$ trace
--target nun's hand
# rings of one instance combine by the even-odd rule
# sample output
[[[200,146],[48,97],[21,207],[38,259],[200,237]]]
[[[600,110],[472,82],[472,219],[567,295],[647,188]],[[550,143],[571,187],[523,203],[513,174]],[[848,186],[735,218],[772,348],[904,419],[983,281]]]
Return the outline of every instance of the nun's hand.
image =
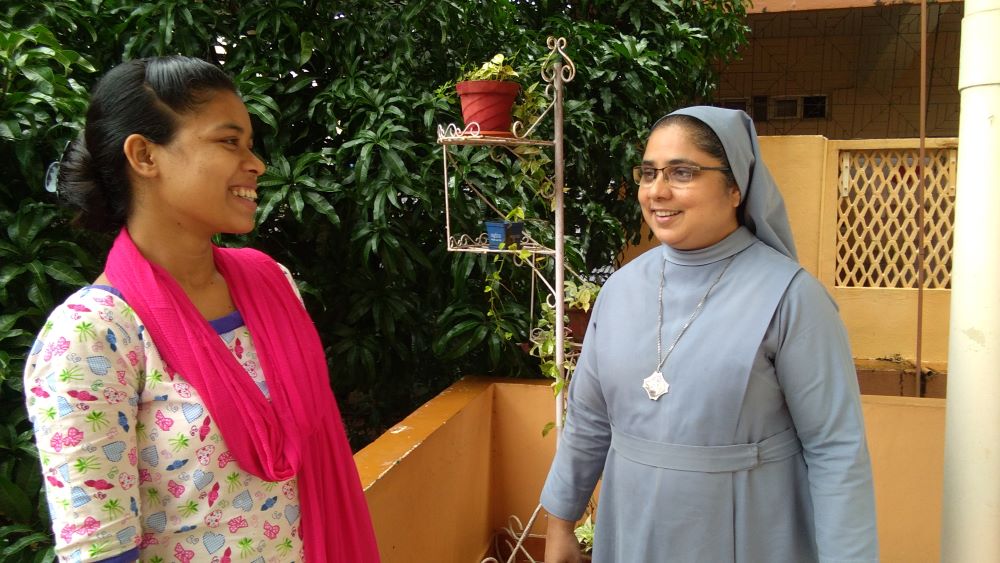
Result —
[[[550,515],[547,530],[544,563],[581,563],[583,559],[579,544],[574,532],[575,522],[564,520]]]

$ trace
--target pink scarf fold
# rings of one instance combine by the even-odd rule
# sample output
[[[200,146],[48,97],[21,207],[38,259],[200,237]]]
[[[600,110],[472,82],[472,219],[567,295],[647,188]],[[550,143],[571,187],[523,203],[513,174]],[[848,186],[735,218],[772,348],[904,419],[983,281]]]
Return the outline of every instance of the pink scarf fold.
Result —
[[[274,260],[257,250],[213,248],[215,265],[228,283],[229,291],[253,339],[271,396],[269,401],[168,272],[144,258],[124,227],[115,241],[106,264],[105,274],[140,318],[168,367],[181,375],[198,391],[240,468],[269,482],[297,477],[306,563],[377,562],[379,557],[370,517],[336,401],[330,388],[324,351],[312,321]]]

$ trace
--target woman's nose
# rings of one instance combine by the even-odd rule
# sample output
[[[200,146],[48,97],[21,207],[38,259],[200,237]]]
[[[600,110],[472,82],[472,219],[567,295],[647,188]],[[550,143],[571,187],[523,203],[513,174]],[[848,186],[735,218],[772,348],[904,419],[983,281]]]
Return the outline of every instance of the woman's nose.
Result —
[[[654,179],[652,183],[646,188],[649,192],[650,198],[663,199],[672,197],[673,190],[668,181],[666,171],[661,171]]]
[[[266,171],[266,166],[264,162],[252,151],[250,151],[250,157],[248,160],[248,166],[249,170],[253,172],[256,176],[260,176]]]

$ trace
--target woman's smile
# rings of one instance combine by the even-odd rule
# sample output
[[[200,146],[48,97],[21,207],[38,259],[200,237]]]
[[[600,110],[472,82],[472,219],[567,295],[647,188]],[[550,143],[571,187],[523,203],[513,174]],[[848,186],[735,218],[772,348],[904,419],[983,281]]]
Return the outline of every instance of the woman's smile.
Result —
[[[235,198],[238,205],[252,215],[255,214],[258,206],[257,202],[258,196],[255,186],[238,186],[229,188],[229,194]]]
[[[664,222],[680,215],[683,211],[673,210],[669,210],[651,209],[652,213],[656,218],[658,222]]]

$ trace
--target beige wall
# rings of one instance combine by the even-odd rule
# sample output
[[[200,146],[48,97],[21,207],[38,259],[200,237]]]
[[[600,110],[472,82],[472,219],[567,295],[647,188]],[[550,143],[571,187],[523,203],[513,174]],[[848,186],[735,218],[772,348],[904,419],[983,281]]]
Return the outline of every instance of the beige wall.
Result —
[[[820,136],[775,136],[760,138],[762,155],[784,196],[801,265],[825,285],[837,303],[849,334],[855,358],[886,358],[898,355],[911,361],[915,359],[917,336],[916,325],[918,292],[914,289],[843,288],[834,286],[837,198],[837,152],[844,147],[885,147],[916,146],[916,140],[879,140],[846,142],[830,141]],[[924,290],[922,349],[922,362],[932,363],[940,370],[947,361],[948,333],[950,310],[950,289]],[[644,243],[624,250],[622,260],[626,262],[659,243],[649,239],[647,230],[643,235]],[[927,146],[952,146],[955,140],[931,140]]]
[[[553,397],[547,381],[473,379],[463,379],[426,404],[355,456],[370,508],[384,563],[424,562],[479,563],[491,544],[492,531],[507,525],[512,514],[526,522],[533,511],[555,449],[554,434],[542,438],[541,429],[553,416]],[[863,396],[862,400],[869,446],[873,462],[881,556],[884,563],[918,563],[938,561],[943,448],[944,400]],[[544,513],[532,531],[541,535],[545,530]]]
[[[722,69],[715,100],[761,97],[827,95],[828,111],[827,118],[761,120],[754,114],[758,131],[761,135],[820,134],[832,139],[919,137],[920,5],[869,2],[864,8],[818,9],[810,11],[768,11],[751,15],[748,19],[751,30],[749,43],[741,50],[739,59]],[[957,87],[961,19],[964,3],[928,3],[928,94],[927,135],[941,137],[958,136],[959,97]],[[776,1],[777,9],[799,9],[812,2]],[[818,2],[818,8],[827,8],[837,2]]]
[[[945,399],[863,396],[862,401],[870,453],[872,458],[880,548],[883,563],[907,563],[938,562],[940,555],[940,532],[943,472]]]
[[[820,267],[820,246],[822,230],[819,218],[824,210],[824,201],[817,188],[823,186],[826,170],[827,140],[819,136],[785,136],[781,137],[760,137],[760,144],[762,155],[783,195],[791,224],[800,264],[814,276],[818,276]]]

